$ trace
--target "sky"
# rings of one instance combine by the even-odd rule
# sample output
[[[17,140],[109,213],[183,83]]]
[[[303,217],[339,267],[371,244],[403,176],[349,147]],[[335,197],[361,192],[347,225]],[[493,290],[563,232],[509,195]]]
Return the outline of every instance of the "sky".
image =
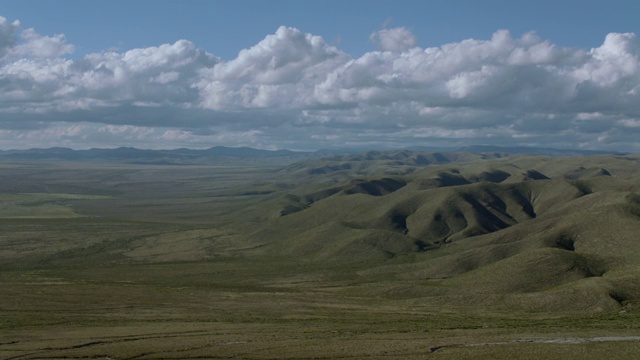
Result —
[[[313,150],[334,148],[393,149],[412,147],[456,147],[472,145],[525,146],[640,152],[640,0],[540,0],[536,1],[500,0],[342,0],[179,1],[157,0],[0,0],[0,149],[22,149],[60,146],[78,149],[129,146],[148,149],[231,147],[247,146],[265,149]]]

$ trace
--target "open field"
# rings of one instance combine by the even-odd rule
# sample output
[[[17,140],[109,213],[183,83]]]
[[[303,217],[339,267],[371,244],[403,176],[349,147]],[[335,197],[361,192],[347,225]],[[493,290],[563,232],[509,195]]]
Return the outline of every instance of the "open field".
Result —
[[[193,358],[302,359],[320,358],[419,359],[521,359],[558,358],[568,359],[635,358],[640,354],[640,156],[607,156],[568,158],[514,157],[492,154],[435,155],[398,152],[346,156],[288,164],[245,160],[215,165],[143,165],[77,162],[7,162],[0,164],[0,359],[86,358],[137,359]]]
[[[566,316],[518,313],[507,314],[443,310],[417,300],[401,301],[361,296],[347,296],[339,294],[340,281],[311,282],[301,286],[295,281],[275,287],[266,281],[239,279],[238,268],[247,264],[192,264],[187,271],[185,264],[101,269],[79,277],[76,271],[22,273],[4,282],[7,291],[3,293],[3,341],[0,354],[5,358],[202,358],[431,358],[505,358],[516,355],[522,358],[598,358],[608,353],[633,358],[640,350],[637,334],[638,314],[611,312],[588,316]],[[267,271],[269,277],[302,268]],[[104,279],[109,272],[116,276]]]

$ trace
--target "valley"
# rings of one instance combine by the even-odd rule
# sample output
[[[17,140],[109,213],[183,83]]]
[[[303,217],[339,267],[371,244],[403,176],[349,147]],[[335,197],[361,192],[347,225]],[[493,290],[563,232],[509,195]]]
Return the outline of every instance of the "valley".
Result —
[[[178,158],[163,153],[161,162],[146,152],[144,163],[109,159],[58,158],[2,159],[0,181],[0,359],[73,358],[148,359],[185,358],[251,358],[484,359],[540,358],[595,359],[613,354],[626,359],[640,355],[638,333],[640,308],[640,156],[623,154],[555,157],[492,151],[482,152],[373,151],[362,153],[312,155],[291,153],[236,156],[227,153],[204,159],[184,151]]]

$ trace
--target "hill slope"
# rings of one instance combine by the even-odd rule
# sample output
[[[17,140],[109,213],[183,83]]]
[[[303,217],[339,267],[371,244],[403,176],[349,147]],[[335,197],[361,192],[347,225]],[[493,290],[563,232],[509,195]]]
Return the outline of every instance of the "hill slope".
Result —
[[[299,163],[288,170],[324,178],[325,182],[317,181],[259,205],[253,211],[268,215],[270,219],[255,224],[252,231],[246,234],[246,241],[262,244],[253,255],[302,259],[313,262],[369,262],[370,268],[360,273],[364,282],[386,276],[397,281],[357,286],[359,291],[386,294],[392,289],[410,297],[435,296],[450,304],[469,300],[534,309],[582,310],[609,309],[640,299],[640,281],[633,277],[640,274],[640,156],[605,156],[562,158],[532,157],[510,157],[460,162],[441,159],[415,169],[416,154],[405,153],[404,162],[393,163],[395,167],[410,166],[410,171],[375,175],[369,171],[399,154],[368,154],[357,157],[333,159],[350,165],[342,169],[325,163],[324,171],[308,171],[318,169],[317,162],[304,167]],[[348,178],[352,169],[359,169],[370,175]],[[340,171],[347,179],[339,180],[334,175]],[[427,281],[429,286],[416,286],[416,281]]]
[[[294,162],[284,167],[254,158],[217,165],[155,165],[73,162],[6,163],[1,182],[4,230],[0,266],[40,267],[82,266],[206,261],[230,258],[248,260],[250,264],[288,264],[294,268],[323,269],[309,277],[327,280],[348,295],[392,298],[404,301],[424,301],[435,306],[460,308],[519,309],[570,311],[595,311],[628,307],[640,299],[640,155],[619,155],[570,157],[514,156],[504,153],[439,153],[392,151],[342,155]],[[266,286],[282,286],[283,279],[264,277]]]

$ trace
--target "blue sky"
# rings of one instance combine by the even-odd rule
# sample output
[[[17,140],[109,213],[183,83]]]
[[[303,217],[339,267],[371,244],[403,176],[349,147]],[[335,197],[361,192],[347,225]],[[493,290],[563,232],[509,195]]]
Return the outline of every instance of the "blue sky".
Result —
[[[217,145],[308,150],[343,146],[369,148],[482,144],[541,146],[640,151],[640,46],[638,42],[640,1],[496,1],[377,1],[160,1],[0,0],[0,94],[0,149],[63,146],[76,148],[134,146],[143,148],[208,147]]]
[[[631,0],[548,0],[528,1],[506,0],[421,0],[414,1],[366,0],[332,0],[318,1],[296,0],[220,1],[204,0],[136,0],[132,1],[110,0],[0,0],[0,14],[10,20],[20,19],[27,27],[35,27],[40,33],[49,35],[63,33],[69,42],[76,46],[76,56],[111,49],[125,50],[174,42],[181,39],[190,40],[198,46],[226,60],[234,58],[241,49],[252,46],[282,25],[298,28],[302,31],[321,36],[328,42],[355,56],[375,49],[368,40],[371,33],[384,27],[405,26],[414,33],[423,47],[436,46],[469,38],[489,38],[497,29],[507,29],[516,36],[533,30],[541,37],[562,46],[591,48],[599,46],[608,32],[639,32],[640,1]]]

